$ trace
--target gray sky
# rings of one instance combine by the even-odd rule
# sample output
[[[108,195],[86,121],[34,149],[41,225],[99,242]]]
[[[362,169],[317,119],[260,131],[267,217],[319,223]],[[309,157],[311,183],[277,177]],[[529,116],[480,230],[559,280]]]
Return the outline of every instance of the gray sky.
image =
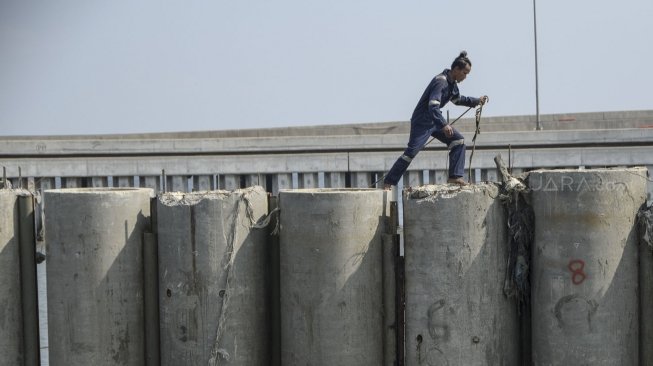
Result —
[[[535,114],[535,98],[532,0],[406,1],[320,1],[232,1],[102,0],[66,1],[0,0],[0,135],[128,133],[253,128],[408,120],[416,103],[431,78],[448,66],[462,48],[467,50],[473,63],[472,74],[460,86],[463,95],[487,95],[492,99],[483,114],[489,116]],[[626,0],[619,2],[603,0],[541,0],[537,1],[541,114],[653,109],[652,85],[653,35],[653,0]],[[448,105],[454,118],[465,108]]]

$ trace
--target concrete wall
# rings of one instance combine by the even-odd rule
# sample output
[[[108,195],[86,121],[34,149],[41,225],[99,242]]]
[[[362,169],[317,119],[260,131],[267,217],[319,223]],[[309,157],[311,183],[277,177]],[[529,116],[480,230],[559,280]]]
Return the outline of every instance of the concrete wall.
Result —
[[[29,176],[23,181],[35,189],[41,189],[59,187],[77,187],[91,184],[98,187],[123,185],[138,185],[172,189],[187,190],[205,190],[210,187],[224,187],[233,189],[256,182],[263,184],[268,191],[279,192],[285,188],[298,187],[344,187],[344,185],[366,187],[379,177],[387,166],[391,165],[398,153],[394,151],[363,151],[364,149],[351,152],[342,151],[325,153],[305,151],[298,148],[294,152],[286,154],[251,154],[253,150],[241,155],[212,153],[210,149],[191,156],[139,156],[115,156],[99,154],[92,157],[83,157],[62,154],[58,157],[42,158],[35,155],[12,160],[10,164],[31,162],[35,164],[21,170],[30,174],[37,171],[56,172],[71,172],[78,175],[66,176],[58,176],[39,177]],[[633,131],[623,131],[606,134],[596,131],[568,131],[567,134],[579,139],[586,139],[579,143],[565,139],[564,133],[552,132],[540,146],[536,141],[537,135],[521,134],[527,141],[511,160],[516,171],[529,169],[536,166],[582,166],[586,171],[573,170],[579,174],[601,174],[595,167],[607,165],[630,165],[640,161],[649,162],[652,155],[648,130],[642,129],[639,135]],[[431,182],[442,181],[446,156],[443,151],[435,150],[422,152],[405,178],[405,185],[416,186]],[[485,150],[477,150],[474,161],[479,163],[478,175],[485,179],[496,179],[496,173],[490,160],[496,152],[495,148],[508,141],[497,137],[497,145],[488,145]],[[314,208],[308,200],[296,207],[285,211],[288,216],[290,211],[296,211],[297,220],[313,217],[312,221],[319,221],[321,217],[330,217],[331,213],[326,212],[321,216],[312,217]],[[74,212],[68,205],[60,209],[53,209],[46,217],[58,220],[57,225],[73,225],[69,222],[63,223],[63,217]],[[553,276],[551,293],[560,298],[573,295],[567,288],[559,284],[562,274],[558,277]],[[590,190],[591,194],[585,192],[573,199],[579,204],[586,201],[594,203],[594,191]],[[634,170],[629,173],[633,179],[640,179],[635,186],[646,180],[646,170]],[[552,198],[548,197],[540,198],[540,202],[545,202],[550,205],[562,204],[560,198],[564,195],[560,194]],[[370,146],[380,146],[389,141],[402,141],[406,136],[388,140],[386,135],[386,140],[372,137],[374,143]],[[609,266],[603,266],[597,269],[591,268],[587,261],[583,260],[587,266],[582,268],[586,276],[590,274],[584,270],[589,269],[593,272],[610,270]],[[58,263],[60,272],[74,267],[76,262]],[[557,186],[569,189],[571,183],[561,178]],[[485,337],[474,335],[471,342],[477,339],[477,348],[481,346]],[[355,205],[354,201],[349,202],[346,198],[341,202],[334,202],[342,206]],[[566,247],[560,246],[553,249],[565,255],[569,254]],[[633,258],[628,245],[624,252],[623,259]],[[317,240],[328,239],[331,233],[318,233]],[[67,300],[60,295],[54,295],[55,301],[60,303]],[[569,344],[570,335],[562,335],[564,346]],[[621,202],[640,194],[629,192]],[[179,232],[185,235],[191,228],[187,224]],[[552,240],[556,246],[567,236],[553,239]],[[112,176],[102,175],[103,169],[111,170]],[[62,232],[74,233],[73,229],[79,229],[70,226]],[[573,271],[567,267],[568,262],[558,266],[564,270]],[[570,298],[571,305],[579,305],[577,298]],[[166,177],[161,175],[160,166],[166,167]],[[57,334],[61,334],[60,327],[64,325],[60,320],[59,327],[55,326]],[[174,217],[185,217],[175,214],[169,219],[170,224],[175,221]],[[617,286],[610,285],[610,292],[622,284],[620,279]],[[172,258],[186,264],[190,256],[183,260],[179,258]],[[408,342],[416,342],[417,336],[408,338]],[[391,146],[398,150],[403,141]],[[53,362],[62,362],[58,355],[53,358]],[[464,356],[474,357],[476,349]],[[585,235],[593,230],[582,229],[582,234]],[[582,349],[587,345],[580,345],[578,349],[584,352],[588,348]],[[624,291],[628,291],[630,285],[623,284]],[[409,353],[416,349],[413,344],[408,349]],[[78,201],[71,206],[85,206]],[[338,317],[328,313],[330,319],[338,319]],[[553,143],[555,138],[560,138],[560,144]],[[594,143],[606,145],[591,148]],[[312,345],[326,349],[332,346]],[[302,233],[303,237],[310,237],[311,233]],[[577,333],[570,332],[572,335],[582,339]],[[633,351],[633,346],[629,344],[628,352]],[[540,349],[536,352],[547,352],[551,350]],[[471,312],[470,319],[479,314]],[[188,241],[179,240],[183,245],[188,244]],[[555,147],[547,148],[543,145],[550,144]],[[165,225],[166,229],[172,229],[172,225]],[[65,237],[65,241],[78,239]],[[92,217],[93,215],[82,214],[83,217]],[[182,205],[184,210],[189,210],[188,206]],[[201,232],[212,229],[207,226]],[[513,355],[513,353],[506,351],[505,355]],[[616,274],[622,273],[619,266]],[[418,309],[418,304],[409,308]],[[424,345],[424,330],[421,334]],[[550,236],[554,228],[558,226],[548,230]],[[304,268],[306,272],[315,268]],[[548,311],[540,309],[542,315]],[[167,297],[167,290],[161,294]],[[613,188],[621,186],[613,183]],[[94,231],[91,235],[101,235]],[[606,225],[607,228],[612,229],[612,225]],[[300,281],[296,277],[291,281]],[[628,296],[622,296],[625,302]],[[608,306],[601,305],[600,310]],[[610,347],[622,347],[609,344]],[[624,141],[625,146],[618,146]],[[310,250],[305,257],[310,257]],[[625,309],[625,314],[632,310]],[[583,276],[576,275],[577,280]],[[336,261],[343,258],[332,258]],[[82,317],[88,314],[81,312]],[[55,341],[67,342],[64,339]],[[106,254],[102,256],[112,255],[116,253]],[[496,348],[502,346],[495,343]],[[622,362],[630,362],[625,358]],[[609,142],[613,137],[615,142]],[[652,161],[648,167],[653,167]],[[649,183],[649,198],[651,190]],[[502,263],[497,263],[498,269]],[[175,348],[169,347],[163,351]],[[587,356],[590,361],[593,356]],[[11,179],[17,181],[16,176]],[[194,252],[188,250],[186,254]],[[572,270],[579,270],[575,266]],[[546,192],[550,192],[544,189],[539,189]],[[96,273],[91,276],[100,276]],[[117,241],[114,237],[109,239]],[[134,337],[135,342],[140,341]],[[77,223],[84,222],[80,219]],[[409,240],[406,245],[411,245]],[[104,282],[98,282],[101,286]],[[320,325],[328,321],[324,320]],[[310,310],[310,306],[305,307]],[[430,334],[426,328],[426,333]]]

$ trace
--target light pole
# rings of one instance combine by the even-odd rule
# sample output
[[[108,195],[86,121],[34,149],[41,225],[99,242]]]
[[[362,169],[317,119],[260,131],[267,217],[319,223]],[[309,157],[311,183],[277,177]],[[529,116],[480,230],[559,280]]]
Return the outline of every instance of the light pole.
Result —
[[[536,13],[536,0],[533,0],[533,14],[534,36],[534,42],[535,64],[535,85],[536,107],[536,130],[543,130],[540,122],[539,107],[539,90],[538,67],[537,36]]]

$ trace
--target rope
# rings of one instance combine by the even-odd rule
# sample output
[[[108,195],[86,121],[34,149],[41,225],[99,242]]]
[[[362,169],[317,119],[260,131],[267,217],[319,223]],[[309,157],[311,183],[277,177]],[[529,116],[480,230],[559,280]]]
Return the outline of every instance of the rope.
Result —
[[[231,291],[231,281],[234,275],[233,271],[235,246],[237,239],[237,227],[239,220],[239,213],[241,200],[239,200],[233,216],[229,241],[225,252],[225,256],[222,263],[226,262],[224,267],[225,275],[225,279],[224,294],[222,298],[222,304],[218,318],[218,323],[215,340],[211,351],[211,355],[207,365],[212,366],[216,366],[220,363],[219,358],[230,361],[230,354],[226,349],[221,347],[222,338],[226,330],[227,312],[230,303]]]
[[[466,110],[452,122],[448,125],[452,126],[454,124],[473,108],[474,107],[470,107]],[[371,184],[369,188],[374,188],[378,182],[384,179],[388,175],[386,174],[385,174],[381,176],[381,177]],[[435,140],[435,137],[432,137],[427,143],[422,146],[422,150],[423,149],[427,146],[434,140]]]
[[[481,117],[483,106],[483,102],[476,111],[475,116],[475,123],[476,127],[475,129],[475,133],[472,140],[473,144],[472,153],[471,151],[470,158],[468,168],[468,182],[471,182],[472,162],[473,156],[475,152],[476,140],[477,137],[480,132],[480,125]],[[489,99],[485,102],[489,101]]]
[[[274,209],[267,215],[267,216],[263,218],[257,223],[252,226],[254,228],[261,229],[266,227],[269,225],[274,214],[280,212],[280,208],[278,207]],[[279,219],[278,219],[276,220],[275,221],[275,226],[270,235],[277,235],[279,232]]]
[[[468,112],[474,107],[470,107],[457,118],[452,122],[448,125],[452,126],[454,124]],[[435,137],[432,137],[422,148],[422,149],[429,145],[434,139],[435,141]]]
[[[527,199],[528,187],[522,179],[518,179],[510,175],[500,155],[497,155],[494,159],[502,181],[499,198],[501,202],[507,210],[508,244],[509,249],[503,291],[506,296],[515,298],[518,306],[518,311],[521,313],[526,311],[530,302],[530,253],[534,238],[534,212]]]
[[[637,215],[638,219],[639,230],[640,240],[642,244],[646,244],[653,249],[653,205],[641,208]]]
[[[642,175],[628,170],[626,170],[627,173],[644,178],[645,179],[649,182],[653,182],[653,179],[652,179],[647,176]]]
[[[257,228],[254,218],[254,214],[250,199],[251,192],[245,191],[238,200],[232,217],[231,228],[227,245],[223,259],[225,277],[224,294],[222,298],[222,304],[218,318],[218,322],[215,339],[208,364],[210,366],[217,366],[221,364],[220,360],[222,359],[229,363],[231,356],[226,348],[221,347],[222,340],[227,330],[227,312],[229,308],[232,292],[232,284],[236,279],[236,274],[234,270],[235,262],[235,253],[238,249],[238,226],[243,224],[241,221],[240,212],[244,205],[245,212],[250,228]]]
[[[374,188],[378,182],[379,182],[384,179],[388,175],[386,174],[382,175],[381,177],[371,184],[369,188]]]

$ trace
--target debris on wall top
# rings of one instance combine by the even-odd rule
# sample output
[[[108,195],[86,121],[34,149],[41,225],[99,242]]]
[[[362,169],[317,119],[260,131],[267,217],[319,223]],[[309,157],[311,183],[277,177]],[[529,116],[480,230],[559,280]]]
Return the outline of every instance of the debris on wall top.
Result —
[[[174,192],[160,193],[158,200],[164,205],[168,206],[191,205],[195,205],[204,200],[218,200],[225,199],[233,195],[239,195],[244,196],[255,193],[265,193],[262,187],[258,186],[255,186],[232,191],[224,190],[205,191],[197,192]]]
[[[448,199],[456,196],[459,194],[465,194],[482,192],[492,197],[496,197],[498,194],[498,187],[496,183],[481,183],[462,186],[451,184],[445,184],[427,185],[411,188],[405,191],[406,197],[409,199],[425,200],[432,201],[441,198]]]

